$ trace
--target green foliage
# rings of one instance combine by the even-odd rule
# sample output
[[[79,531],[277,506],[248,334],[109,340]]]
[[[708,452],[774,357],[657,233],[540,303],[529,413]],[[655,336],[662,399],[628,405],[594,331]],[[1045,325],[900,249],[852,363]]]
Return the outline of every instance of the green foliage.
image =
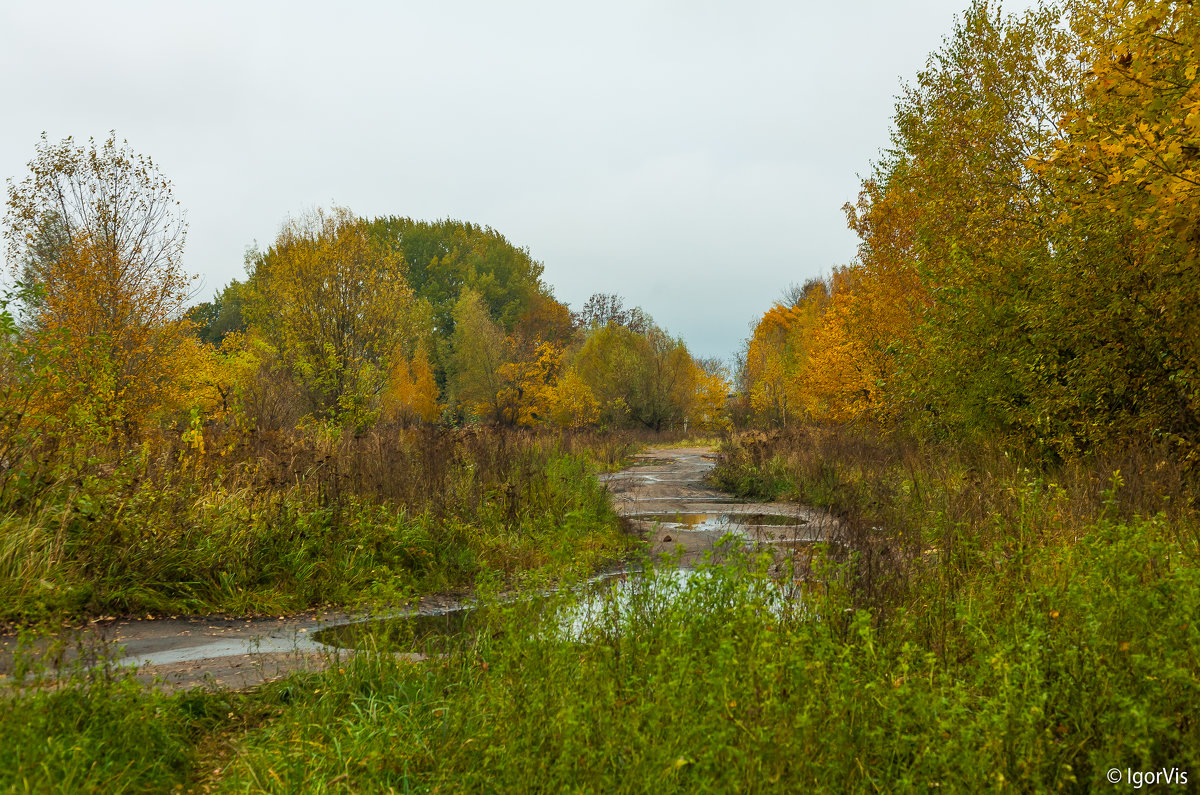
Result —
[[[369,646],[322,674],[298,675],[245,695],[135,695],[126,684],[11,696],[8,702],[32,709],[0,712],[0,730],[19,738],[0,767],[0,787],[17,788],[44,764],[56,766],[50,788],[159,788],[188,783],[217,791],[485,790],[490,791],[809,791],[1048,790],[1085,791],[1103,786],[1108,769],[1194,771],[1200,763],[1200,627],[1200,535],[1186,480],[1153,450],[1128,453],[1115,477],[1108,461],[1044,471],[978,450],[923,449],[899,439],[832,429],[742,436],[731,442],[718,475],[728,482],[763,462],[797,494],[822,494],[841,524],[835,542],[815,551],[813,575],[796,588],[766,576],[766,560],[725,551],[721,562],[684,579],[662,570],[587,587],[498,599],[498,582],[486,586],[475,630],[440,645],[440,655],[418,663]],[[545,526],[569,535],[607,500],[602,488],[573,486],[587,470],[578,458],[515,455],[497,472],[497,490],[479,494],[480,531],[506,549]],[[101,747],[98,739],[120,729],[138,742]],[[471,459],[477,467],[495,457],[500,446],[477,448]],[[425,548],[433,534],[409,536],[413,548]],[[1149,514],[1168,497],[1168,512]],[[521,473],[544,467],[545,478]]]
[[[574,357],[573,366],[598,401],[603,424],[611,428],[632,424],[657,431],[682,425],[691,412],[696,396],[698,368],[681,339],[674,338],[648,321],[644,333],[613,322],[591,328],[583,346]]]
[[[380,217],[368,223],[367,228],[371,238],[401,256],[407,267],[407,278],[415,293],[433,306],[434,330],[441,340],[446,341],[454,329],[454,308],[464,290],[470,290],[478,294],[489,316],[507,332],[514,330],[523,314],[535,306],[539,298],[550,295],[541,280],[543,265],[531,258],[528,250],[516,247],[496,230],[475,224],[447,219],[439,222],[428,222],[398,217]]]
[[[492,417],[503,424],[514,425],[516,420],[502,416],[501,395],[506,385],[501,375],[501,369],[511,361],[514,353],[502,329],[490,316],[480,295],[473,290],[465,289],[454,304],[452,317],[454,331],[450,338],[450,352],[447,363],[448,377],[448,391],[460,410],[468,417],[481,418]]]
[[[1109,768],[1194,770],[1197,763],[1196,655],[1200,634],[1189,619],[1200,607],[1200,574],[1156,519],[1098,525],[1082,546],[1046,548],[1028,560],[1039,580],[1019,593],[998,574],[983,574],[973,597],[952,602],[948,620],[963,638],[952,654],[922,641],[922,617],[902,613],[884,630],[861,610],[818,622],[780,605],[778,592],[753,561],[738,558],[686,580],[652,573],[639,582],[604,586],[588,600],[569,595],[490,605],[478,631],[441,647],[445,655],[419,664],[381,652],[362,651],[333,671],[269,685],[252,698],[259,711],[279,716],[240,735],[235,756],[205,783],[221,791],[358,790],[619,791],[797,791],[835,786],[842,791],[977,791],[995,788],[1080,791],[1102,786]],[[815,592],[805,598],[819,612],[826,601]]]
[[[227,335],[233,332],[244,332],[247,327],[243,312],[246,300],[247,288],[245,283],[233,280],[210,302],[204,302],[193,307],[188,312],[188,318],[195,324],[197,334],[201,340],[212,345],[219,346]]]
[[[10,792],[161,792],[186,779],[196,758],[194,743],[200,727],[191,724],[190,716],[180,710],[180,701],[145,692],[135,679],[100,679],[75,681],[51,691],[0,696],[0,732],[6,740],[0,744],[0,787]]]

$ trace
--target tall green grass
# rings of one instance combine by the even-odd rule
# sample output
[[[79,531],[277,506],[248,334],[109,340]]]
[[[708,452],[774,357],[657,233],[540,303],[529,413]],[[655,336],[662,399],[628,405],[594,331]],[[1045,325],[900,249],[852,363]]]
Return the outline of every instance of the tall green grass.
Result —
[[[23,734],[21,756],[2,768],[0,786],[14,786],[42,767],[127,771],[113,778],[70,779],[139,789],[145,781],[201,782],[217,791],[324,792],[389,791],[878,791],[1085,790],[1100,787],[1109,768],[1196,770],[1200,760],[1200,630],[1200,571],[1184,557],[1163,520],[1101,521],[1079,543],[1048,545],[1030,555],[1028,581],[1016,597],[998,572],[986,573],[946,607],[958,641],[952,650],[927,643],[926,614],[905,609],[880,628],[867,611],[851,611],[840,621],[821,620],[823,596],[812,590],[794,610],[781,609],[763,560],[737,557],[688,582],[650,574],[651,587],[627,588],[585,626],[563,634],[564,596],[494,604],[482,629],[427,662],[415,663],[384,653],[361,652],[322,675],[308,674],[266,686],[215,716],[211,694],[117,698],[110,725],[61,717]],[[107,687],[37,695],[36,711],[71,716],[123,689]],[[145,742],[108,749],[87,739],[136,720]],[[0,720],[5,733],[27,718],[14,708]],[[180,761],[154,768],[149,757]],[[69,758],[59,749],[80,748]]]
[[[1197,769],[1200,758],[1197,679],[1200,634],[1191,623],[1200,608],[1200,571],[1188,565],[1161,566],[1172,545],[1158,521],[1101,526],[1076,548],[1043,550],[1032,563],[1040,582],[1015,603],[995,597],[997,582],[954,604],[953,620],[964,639],[953,656],[922,643],[921,616],[902,614],[885,633],[863,612],[851,613],[843,626],[772,610],[762,574],[751,565],[727,565],[683,585],[668,581],[626,610],[623,631],[597,632],[591,643],[568,643],[538,625],[522,608],[510,608],[484,637],[441,660],[422,665],[402,664],[382,655],[357,657],[344,673],[312,681],[281,719],[246,736],[220,785],[230,789],[354,791],[361,788],[433,791],[787,791],[825,789],[860,791],[977,791],[985,789],[1079,790],[1102,785],[1110,767]]]

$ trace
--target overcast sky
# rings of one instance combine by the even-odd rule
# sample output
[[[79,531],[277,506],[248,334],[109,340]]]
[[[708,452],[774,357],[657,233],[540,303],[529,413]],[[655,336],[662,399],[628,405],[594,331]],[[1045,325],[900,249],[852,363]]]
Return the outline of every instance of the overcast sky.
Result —
[[[545,264],[545,278],[558,298],[577,308],[594,292],[616,292],[686,340],[696,355],[728,357],[739,348],[749,326],[788,286],[850,261],[856,245],[840,210],[887,141],[894,97],[936,47],[968,0],[821,2],[444,2],[208,2],[192,4],[0,1],[0,176],[22,178],[43,130],[52,138],[103,139],[110,129],[156,161],[189,214],[188,267],[200,276],[199,301],[242,274],[245,247],[270,244],[286,216],[338,202],[362,216],[403,215],[424,219],[455,218],[492,226]]]

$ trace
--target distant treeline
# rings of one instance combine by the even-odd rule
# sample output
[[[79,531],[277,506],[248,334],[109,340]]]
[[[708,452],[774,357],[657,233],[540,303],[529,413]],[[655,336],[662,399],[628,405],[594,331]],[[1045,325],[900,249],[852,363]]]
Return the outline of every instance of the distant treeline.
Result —
[[[310,424],[359,432],[382,420],[402,425],[483,422],[510,427],[604,428],[716,428],[723,425],[728,386],[719,367],[705,366],[640,309],[627,309],[616,295],[598,293],[576,314],[553,297],[539,263],[492,228],[451,220],[428,222],[392,217],[363,220],[344,208],[321,209],[287,221],[268,249],[248,252],[246,280],[231,282],[213,301],[187,308],[194,278],[183,265],[184,220],[167,181],[153,163],[113,137],[103,144],[42,141],[25,180],[11,185],[4,229],[13,289],[4,300],[2,430],[11,443],[81,430],[104,437],[135,440],[165,423],[199,432],[206,425],[287,431]]]
[[[609,427],[718,427],[724,420],[724,401],[728,388],[719,371],[707,372],[689,353],[682,340],[669,336],[641,309],[626,309],[618,296],[598,293],[576,314],[557,300],[542,279],[542,265],[493,229],[453,220],[429,222],[393,217],[362,220],[339,208],[289,223],[269,250],[248,254],[248,279],[230,284],[215,300],[190,310],[200,337],[208,346],[213,394],[241,394],[243,403],[257,404],[268,393],[286,416],[274,417],[266,407],[257,412],[260,422],[293,424],[304,415],[363,427],[380,418],[405,423],[484,421],[508,426]]]

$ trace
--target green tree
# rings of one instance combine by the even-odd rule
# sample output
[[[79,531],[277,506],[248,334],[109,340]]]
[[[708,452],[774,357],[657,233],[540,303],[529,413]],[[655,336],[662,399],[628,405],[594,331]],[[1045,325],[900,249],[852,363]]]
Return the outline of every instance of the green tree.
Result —
[[[502,328],[491,317],[481,296],[473,290],[467,288],[458,296],[452,315],[454,330],[450,343],[449,380],[449,393],[455,405],[464,413],[484,418],[492,418],[502,423],[507,419],[502,397],[506,386],[501,374],[502,368],[513,360],[510,347]]]
[[[683,424],[693,408],[699,370],[683,342],[651,324],[645,333],[639,333],[628,327],[610,321],[606,325],[593,327],[572,365],[598,402],[601,421],[610,426],[633,424],[656,430]]]
[[[493,319],[507,332],[512,331],[524,313],[535,307],[536,299],[549,297],[549,292],[541,279],[544,266],[532,258],[527,250],[514,245],[496,230],[467,222],[452,220],[429,222],[400,217],[381,217],[369,222],[368,229],[372,238],[401,256],[408,265],[409,282],[413,290],[432,304],[436,332],[447,339],[453,331],[453,311],[460,295],[466,288],[475,291]]]
[[[188,310],[188,318],[195,324],[198,337],[204,342],[214,345],[220,345],[225,336],[233,332],[241,332],[246,330],[246,321],[243,313],[246,297],[246,284],[233,279],[212,301],[200,303]]]

